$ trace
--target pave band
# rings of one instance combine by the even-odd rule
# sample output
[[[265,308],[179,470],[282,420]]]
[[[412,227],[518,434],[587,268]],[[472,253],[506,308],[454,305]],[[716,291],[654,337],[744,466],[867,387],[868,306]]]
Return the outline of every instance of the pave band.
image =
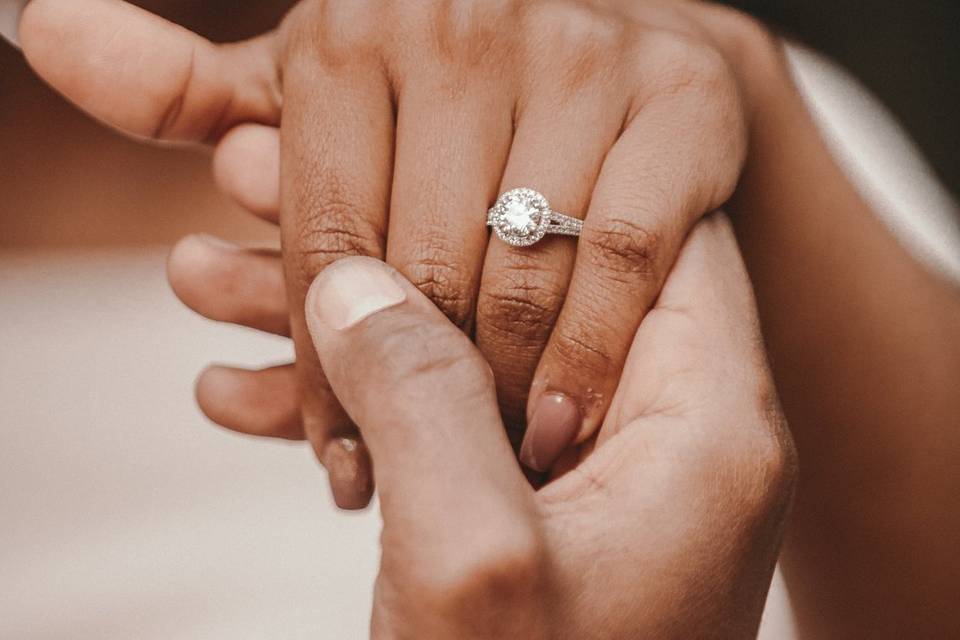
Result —
[[[535,190],[527,188],[519,188],[503,193],[487,213],[487,225],[493,228],[499,238],[510,245],[521,247],[533,245],[548,234],[580,236],[583,221],[551,210],[548,202],[544,196]]]

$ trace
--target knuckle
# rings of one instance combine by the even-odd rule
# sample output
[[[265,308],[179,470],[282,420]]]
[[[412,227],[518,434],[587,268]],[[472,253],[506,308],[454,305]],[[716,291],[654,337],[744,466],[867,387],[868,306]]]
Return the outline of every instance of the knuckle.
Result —
[[[615,27],[617,23],[611,20],[596,7],[574,0],[556,0],[551,2],[534,3],[527,9],[524,26],[528,33],[538,34],[556,44],[559,51],[571,46],[578,48],[596,46],[619,34]]]
[[[562,303],[563,293],[551,289],[546,274],[538,273],[536,268],[515,266],[494,283],[482,289],[479,297],[477,309],[478,321],[497,333],[512,337],[515,341],[525,343],[537,340],[545,340],[552,330]]]
[[[484,2],[475,2],[475,0],[445,0],[438,2],[433,18],[436,22],[437,46],[442,59],[455,62],[465,69],[472,69],[500,58],[497,45],[509,31],[507,21],[512,14],[516,0],[488,0]]]
[[[187,117],[186,105],[191,104],[196,94],[205,92],[203,85],[206,79],[203,75],[203,68],[199,61],[209,53],[203,49],[211,47],[209,43],[193,43],[186,56],[179,62],[181,74],[172,97],[158,114],[153,129],[142,133],[155,140],[186,138],[198,139],[208,144],[216,143],[229,130],[235,96],[230,92],[223,93],[199,116],[194,112],[188,113],[193,117]]]
[[[752,480],[742,486],[742,502],[746,504],[747,508],[757,513],[765,513],[789,502],[792,497],[797,475],[796,457],[790,437],[784,433],[755,439],[752,447],[744,450],[750,457],[743,462],[747,467],[744,475]]]
[[[660,69],[656,84],[661,92],[669,94],[693,92],[710,95],[728,93],[736,90],[736,82],[732,71],[724,56],[714,47],[690,36],[672,33],[668,35],[659,34],[652,47],[652,58],[657,62],[650,62],[650,68]]]
[[[625,27],[623,21],[597,7],[574,0],[532,4],[526,12],[524,23],[525,40],[533,44],[530,55],[541,63],[560,70],[564,77],[563,86],[572,92],[591,80],[609,74],[611,63],[624,42]]]
[[[302,186],[296,196],[300,211],[307,212],[296,224],[290,247],[284,249],[291,255],[295,274],[301,285],[308,286],[323,268],[340,258],[357,255],[366,256],[380,256],[383,252],[383,230],[368,218],[367,212],[374,209],[375,204],[365,202],[351,194],[350,181],[332,171],[325,173],[323,178],[315,180],[309,176],[300,182]]]
[[[738,493],[741,503],[748,511],[764,514],[787,505],[792,497],[798,473],[797,457],[794,445],[780,407],[772,381],[761,382],[757,395],[757,405],[756,428],[742,430],[733,455],[737,458],[731,464],[737,471],[735,475],[740,481]]]
[[[587,223],[584,227],[581,239],[581,248],[592,265],[602,271],[606,277],[634,284],[637,279],[646,281],[655,279],[658,273],[664,242],[661,234],[626,218],[611,217],[593,225]]]
[[[741,10],[719,4],[711,5],[709,9],[712,19],[720,30],[733,42],[740,55],[760,64],[779,64],[781,53],[781,42],[770,28],[755,17]]]
[[[689,48],[688,56],[685,61],[690,70],[691,75],[697,79],[702,85],[716,92],[734,84],[734,77],[726,59],[720,51],[714,47],[700,43]]]
[[[382,243],[377,232],[364,222],[353,206],[340,202],[327,203],[315,216],[311,216],[297,231],[295,247],[292,252],[296,274],[301,284],[309,285],[320,271],[333,262],[341,258],[351,256],[379,256],[382,252]]]
[[[772,380],[767,378],[761,383],[758,395],[758,402],[764,427],[763,435],[758,439],[761,445],[757,458],[765,491],[775,497],[792,494],[798,471],[796,450],[780,405],[778,396]]]
[[[410,282],[423,292],[455,325],[462,329],[467,327],[472,316],[473,301],[469,291],[469,278],[464,268],[434,259],[422,259],[404,270]]]
[[[319,62],[334,67],[364,58],[376,49],[379,41],[376,30],[391,22],[378,19],[386,3],[382,0],[352,0],[348,2],[335,2],[328,0],[313,0],[297,4],[282,22],[281,29],[288,37],[284,39],[287,45],[283,55],[288,61],[304,54],[315,56]]]

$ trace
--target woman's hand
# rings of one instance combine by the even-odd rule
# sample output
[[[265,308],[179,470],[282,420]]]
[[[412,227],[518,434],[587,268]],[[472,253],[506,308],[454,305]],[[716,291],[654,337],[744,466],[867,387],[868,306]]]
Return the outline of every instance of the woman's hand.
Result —
[[[116,0],[91,0],[81,11],[60,0],[34,0],[21,27],[26,54],[41,74],[92,113],[130,132],[166,139],[217,140],[241,121],[276,125],[283,104],[281,226],[303,401],[302,426],[296,418],[295,395],[280,394],[261,411],[238,414],[251,389],[276,390],[293,378],[290,367],[254,372],[215,370],[200,385],[201,406],[216,420],[241,430],[297,436],[302,428],[331,472],[338,504],[360,507],[369,497],[369,473],[347,417],[324,382],[299,311],[308,284],[325,265],[346,254],[383,257],[420,288],[460,327],[472,333],[495,372],[501,409],[516,445],[530,422],[520,455],[529,466],[546,471],[569,444],[589,441],[607,412],[634,332],[656,296],[688,230],[702,215],[726,201],[737,181],[746,148],[745,113],[732,60],[742,54],[738,46],[757,29],[736,14],[700,4],[548,0],[483,3],[414,1],[355,2],[304,0],[274,33],[250,43],[216,47]],[[547,195],[554,209],[585,219],[581,240],[549,237],[533,247],[517,249],[488,236],[485,211],[501,191],[528,185]],[[219,161],[221,180],[244,204],[268,217],[277,215],[277,139],[270,129],[247,126],[224,139]],[[261,254],[232,260],[266,266]],[[217,306],[207,291],[199,307]],[[183,285],[174,261],[170,276]],[[286,323],[262,328],[286,332]]]
[[[526,483],[514,460],[499,413],[492,375],[481,354],[416,287],[383,263],[363,257],[337,261],[316,279],[307,298],[307,324],[330,384],[363,435],[376,466],[384,524],[382,561],[375,592],[371,635],[378,638],[648,638],[755,637],[794,480],[792,448],[765,363],[750,289],[729,223],[715,215],[695,227],[657,303],[636,334],[625,370],[592,454],[564,476],[536,494]]]
[[[529,424],[520,456],[528,466],[546,472],[566,447],[594,435],[608,409],[634,333],[656,297],[689,227],[732,195],[744,159],[747,135],[736,80],[722,53],[684,9],[652,3],[630,17],[601,3],[563,0],[481,2],[305,0],[294,9],[276,34],[284,100],[281,134],[281,209],[286,273],[292,306],[299,310],[307,286],[326,265],[347,254],[382,257],[431,298],[455,324],[470,333],[492,367],[503,417],[517,444]],[[529,186],[546,195],[554,209],[585,220],[580,241],[550,237],[532,247],[516,248],[488,235],[487,210],[501,192]],[[330,393],[305,397],[304,427],[309,435],[337,435],[346,427]],[[321,371],[304,336],[303,320],[295,313],[291,328],[298,347],[298,365],[309,377],[308,389],[323,389]]]

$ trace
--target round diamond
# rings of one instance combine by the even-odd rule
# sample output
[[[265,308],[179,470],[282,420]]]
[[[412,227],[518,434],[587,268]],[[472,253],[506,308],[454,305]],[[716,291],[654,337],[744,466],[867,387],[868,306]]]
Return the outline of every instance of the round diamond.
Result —
[[[532,189],[521,188],[503,193],[489,213],[490,222],[499,237],[504,241],[515,246],[529,246],[540,240],[545,234],[551,218],[549,204],[543,196]]]
[[[503,206],[502,218],[509,230],[520,235],[526,235],[535,229],[538,225],[540,212],[529,203],[518,199],[512,199]]]

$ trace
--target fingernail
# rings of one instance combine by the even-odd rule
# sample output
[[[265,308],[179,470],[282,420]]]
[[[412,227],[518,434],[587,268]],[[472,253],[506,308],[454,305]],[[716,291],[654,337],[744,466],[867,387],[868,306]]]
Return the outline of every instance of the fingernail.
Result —
[[[318,277],[311,292],[310,307],[322,323],[335,330],[340,331],[350,328],[367,318],[383,310],[401,303],[405,300],[406,294],[393,278],[386,264],[371,258],[347,258],[334,263],[325,269]]]
[[[19,49],[21,48],[19,37],[19,27],[20,17],[24,8],[27,4],[27,0],[14,0],[0,4],[0,34],[14,46]]]
[[[327,470],[335,503],[340,509],[355,510],[364,508],[369,502],[373,489],[373,479],[369,456],[363,442],[353,437],[336,438],[327,444],[323,452],[322,463]]]
[[[549,470],[560,455],[573,441],[580,429],[582,422],[581,412],[576,402],[566,395],[555,393],[547,393],[538,400],[521,447],[520,458],[523,463],[534,470],[542,472]]]

